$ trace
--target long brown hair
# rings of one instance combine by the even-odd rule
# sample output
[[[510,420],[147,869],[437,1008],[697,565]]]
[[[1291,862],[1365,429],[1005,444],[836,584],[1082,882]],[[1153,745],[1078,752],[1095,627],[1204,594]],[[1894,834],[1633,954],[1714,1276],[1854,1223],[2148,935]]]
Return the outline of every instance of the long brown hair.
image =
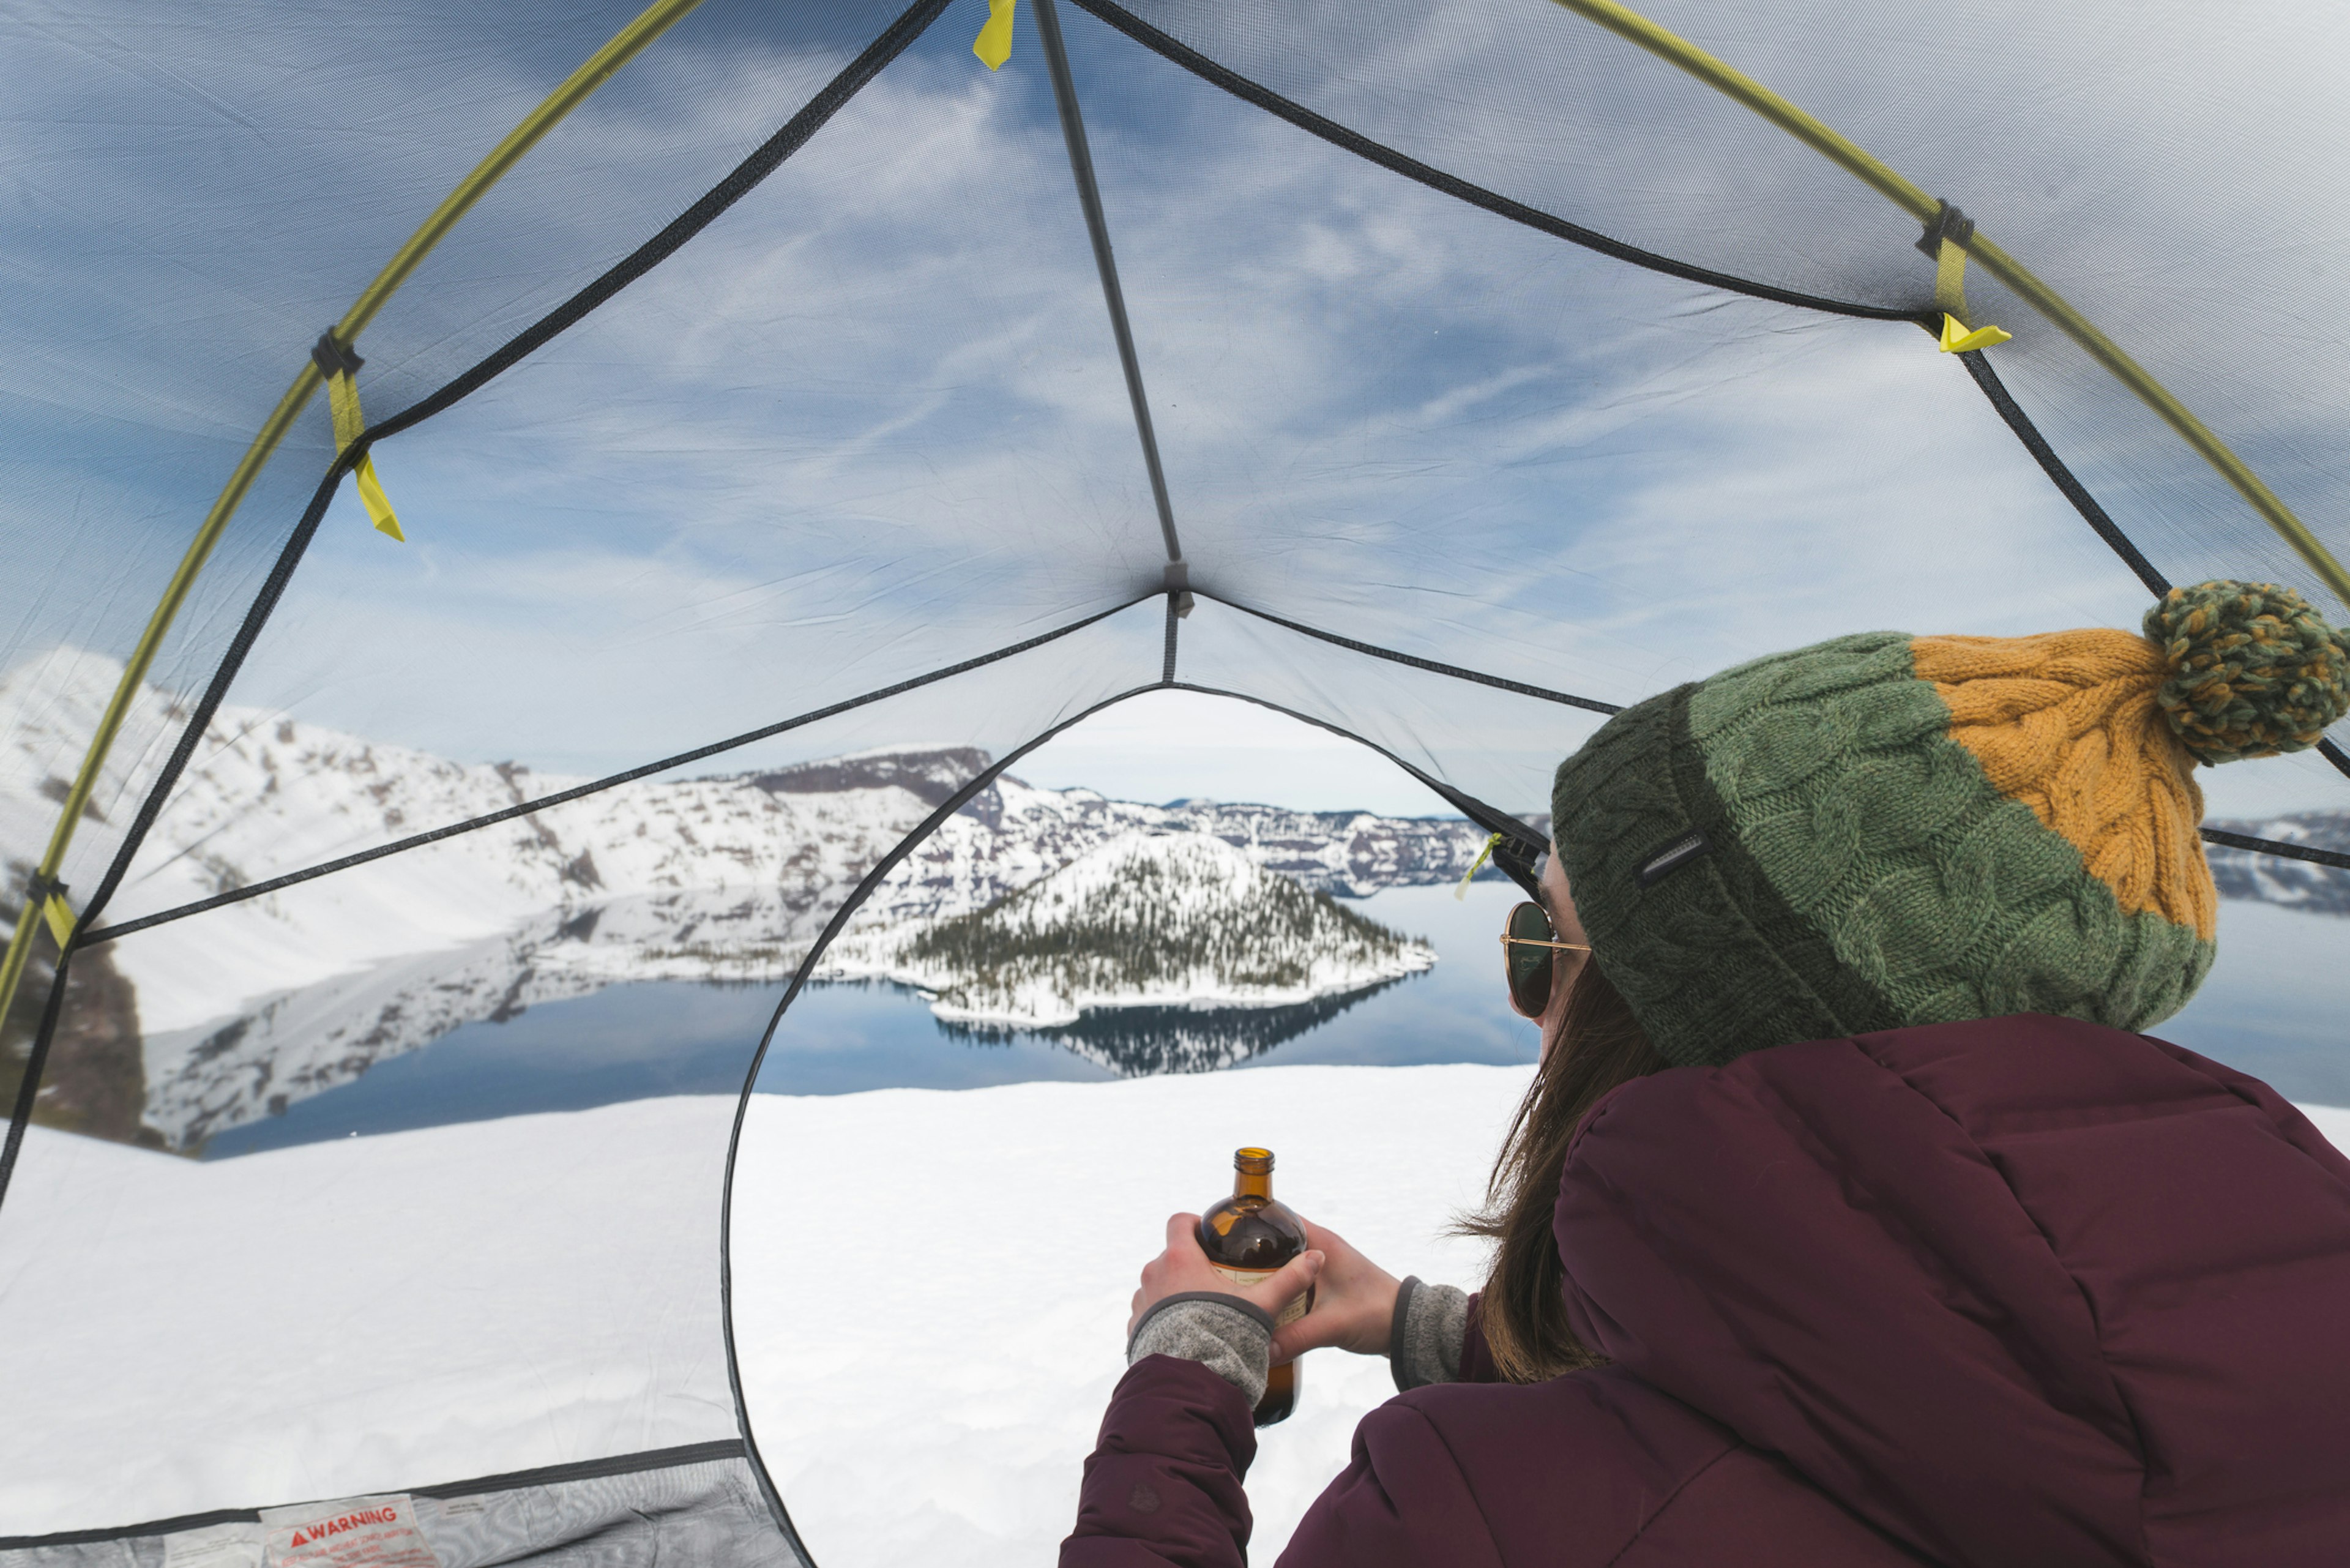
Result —
[[[1566,1320],[1563,1269],[1553,1233],[1553,1217],[1569,1144],[1587,1114],[1607,1092],[1625,1083],[1671,1065],[1651,1045],[1625,1000],[1593,961],[1586,961],[1567,997],[1560,1032],[1519,1106],[1492,1169],[1483,1210],[1461,1220],[1460,1231],[1495,1241],[1495,1257],[1479,1304],[1479,1323],[1499,1371],[1514,1382],[1536,1382],[1606,1361],[1576,1339]]]

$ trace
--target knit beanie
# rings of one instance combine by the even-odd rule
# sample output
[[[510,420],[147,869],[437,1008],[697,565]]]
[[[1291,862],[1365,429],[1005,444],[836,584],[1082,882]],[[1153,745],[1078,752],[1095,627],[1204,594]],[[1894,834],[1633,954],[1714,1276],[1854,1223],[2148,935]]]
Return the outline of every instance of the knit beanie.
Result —
[[[2145,637],[2101,628],[2012,639],[1862,633],[1764,658],[1646,701],[1616,715],[1555,773],[1553,833],[1595,956],[1660,1053],[1678,1065],[1721,1064],[1754,1049],[1911,1025],[2042,1012],[2138,1031],[2178,1011],[2207,973],[2214,953],[2217,895],[2197,830],[2203,806],[2194,766],[2305,749],[2350,708],[2350,643],[2289,589],[2220,581],[2172,590],[2145,618]]]

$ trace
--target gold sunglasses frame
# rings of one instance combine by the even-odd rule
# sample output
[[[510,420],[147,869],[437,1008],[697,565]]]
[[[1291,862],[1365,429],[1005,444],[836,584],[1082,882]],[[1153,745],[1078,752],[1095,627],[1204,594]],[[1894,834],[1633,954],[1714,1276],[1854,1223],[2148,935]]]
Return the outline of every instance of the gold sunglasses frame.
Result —
[[[1533,907],[1541,912],[1547,922],[1551,919],[1547,910],[1531,900],[1522,900],[1513,907],[1499,939],[1505,950],[1513,944],[1548,948],[1553,950],[1588,952],[1594,950],[1586,944],[1575,944],[1552,940],[1521,938],[1512,935],[1508,928],[1509,921],[1514,918],[1515,909],[1520,907]]]
[[[1515,945],[1541,947],[1560,950],[1588,952],[1593,950],[1588,945],[1566,943],[1554,940],[1529,939],[1513,937],[1505,931],[1499,940],[1505,948]]]

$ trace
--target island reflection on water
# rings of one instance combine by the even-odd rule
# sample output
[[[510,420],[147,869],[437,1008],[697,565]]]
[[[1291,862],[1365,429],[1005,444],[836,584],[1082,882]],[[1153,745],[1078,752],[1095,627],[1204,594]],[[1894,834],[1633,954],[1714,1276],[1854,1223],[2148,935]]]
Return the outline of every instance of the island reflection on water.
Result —
[[[1152,1005],[1091,1010],[1068,1024],[1022,1030],[941,1019],[939,1028],[948,1038],[980,1044],[1007,1044],[1024,1036],[1053,1043],[1123,1077],[1211,1071],[1235,1066],[1329,1022],[1418,975],[1396,978],[1298,1003],[1266,1006],[1200,1008]]]
[[[1503,912],[1518,895],[1505,883],[1480,882],[1458,901],[1450,888],[1393,888],[1349,906],[1432,944],[1440,957],[1433,970],[1295,1004],[1253,1008],[1149,1007],[1090,1012],[1070,1025],[1013,1032],[937,1020],[919,992],[880,981],[842,981],[810,986],[785,1012],[760,1072],[760,1092],[823,1096],[887,1088],[962,1089],[1037,1080],[1086,1081],[1283,1064],[1531,1063],[1539,1044],[1533,1026],[1508,1012],[1492,949]],[[209,1137],[200,1151],[209,1160],[323,1140],[669,1095],[739,1093],[751,1054],[783,992],[781,983],[656,981],[630,983],[462,1024],[421,1047],[375,1062],[357,1078]]]

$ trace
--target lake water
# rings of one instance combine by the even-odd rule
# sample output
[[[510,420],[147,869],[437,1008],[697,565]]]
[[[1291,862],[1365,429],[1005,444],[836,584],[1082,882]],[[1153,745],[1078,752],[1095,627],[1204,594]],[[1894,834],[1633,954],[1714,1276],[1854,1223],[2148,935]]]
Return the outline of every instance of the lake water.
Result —
[[[808,987],[785,1014],[756,1084],[761,1093],[828,1095],[890,1087],[959,1089],[1034,1080],[1100,1081],[1164,1068],[1167,1059],[1239,1061],[1233,1064],[1530,1063],[1539,1049],[1534,1026],[1511,1013],[1502,990],[1496,939],[1506,909],[1520,896],[1509,883],[1479,882],[1459,901],[1449,888],[1394,888],[1349,907],[1433,945],[1440,958],[1434,969],[1363,992],[1286,1009],[1138,1009],[1088,1017],[1068,1030],[1006,1036],[940,1023],[915,992],[882,982],[834,982]],[[739,1092],[749,1056],[782,994],[782,985],[665,981],[617,985],[588,996],[536,1005],[502,1020],[468,1023],[419,1049],[373,1064],[359,1078],[290,1105],[283,1114],[215,1134],[203,1151],[211,1159],[321,1140],[541,1111],[570,1110],[654,1096]]]
[[[2350,917],[2299,913],[2289,909],[2255,902],[2223,901],[2220,906],[2219,960],[2189,1006],[2149,1032],[2257,1076],[2298,1103],[2350,1106]]]
[[[1092,1015],[1066,1031],[1003,1036],[941,1023],[914,992],[879,982],[811,986],[785,1015],[760,1075],[760,1092],[825,1096],[888,1087],[957,1089],[1033,1080],[1100,1081],[1180,1065],[1230,1063],[1234,1069],[1305,1064],[1529,1063],[1537,1052],[1535,1029],[1509,1011],[1499,981],[1495,936],[1516,889],[1488,881],[1457,902],[1449,888],[1390,888],[1353,907],[1436,947],[1434,969],[1368,991],[1295,1008],[1201,1012],[1159,1008]],[[211,1159],[302,1143],[533,1112],[567,1110],[662,1095],[733,1093],[782,986],[654,982],[615,986],[590,996],[538,1005],[502,1021],[468,1023],[421,1049],[375,1064],[361,1077],[211,1138],[203,1156]],[[2155,1033],[2262,1077],[2295,1101],[2350,1106],[2350,920],[2251,903],[2223,903],[2220,962],[2191,1005]]]

